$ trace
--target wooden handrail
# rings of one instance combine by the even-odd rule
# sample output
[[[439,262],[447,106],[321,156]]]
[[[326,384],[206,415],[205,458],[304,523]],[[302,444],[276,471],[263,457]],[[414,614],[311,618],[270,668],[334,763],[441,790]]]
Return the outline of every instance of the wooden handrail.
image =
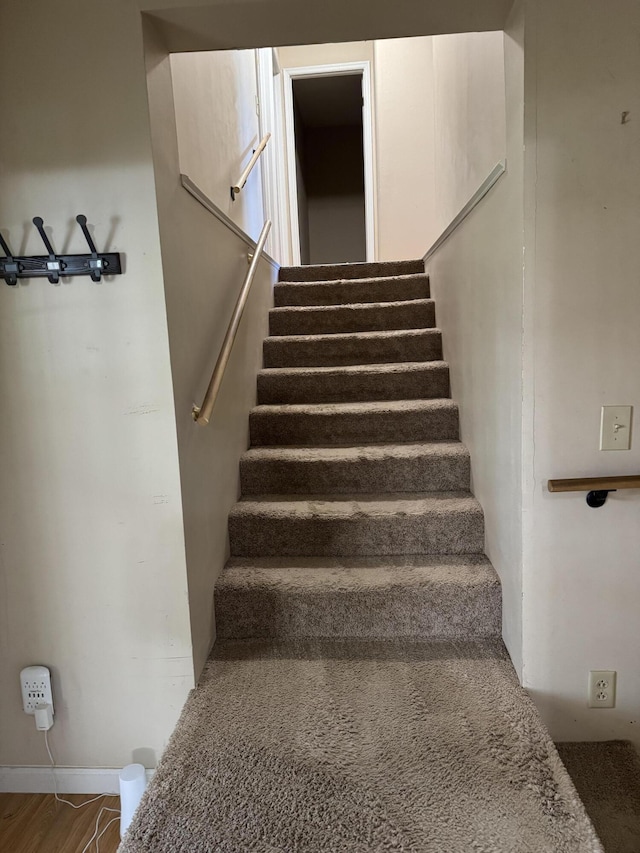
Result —
[[[193,419],[199,424],[204,425],[208,424],[211,416],[238,329],[256,271],[272,224],[271,220],[267,220],[264,225],[251,260],[250,266],[246,276],[232,315],[217,361],[201,407],[194,406],[192,410]]]
[[[271,137],[271,133],[267,133],[263,138],[254,152],[252,157],[244,171],[236,184],[231,186],[231,196],[232,200],[235,200],[235,196],[240,192],[246,183],[248,177]]]
[[[632,475],[629,476],[593,477],[585,478],[563,479],[553,479],[548,481],[548,488],[549,492],[591,491],[609,491],[621,489],[640,489],[640,475]]]

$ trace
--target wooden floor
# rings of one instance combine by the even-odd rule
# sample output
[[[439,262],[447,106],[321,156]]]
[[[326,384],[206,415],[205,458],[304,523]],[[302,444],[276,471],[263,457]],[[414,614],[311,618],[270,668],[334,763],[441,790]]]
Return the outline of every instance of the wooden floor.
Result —
[[[71,853],[82,853],[85,846],[94,833],[96,820],[102,806],[119,809],[119,797],[103,797],[81,809],[74,809],[67,805],[56,802],[52,794],[7,794],[1,793],[0,798],[0,852],[5,853]],[[100,840],[99,853],[116,853],[120,840],[119,821],[114,821]],[[91,799],[91,795],[64,795],[65,799],[76,804]],[[110,819],[117,816],[114,812],[104,812],[99,825],[101,831]],[[96,847],[94,840],[87,853],[95,853]]]

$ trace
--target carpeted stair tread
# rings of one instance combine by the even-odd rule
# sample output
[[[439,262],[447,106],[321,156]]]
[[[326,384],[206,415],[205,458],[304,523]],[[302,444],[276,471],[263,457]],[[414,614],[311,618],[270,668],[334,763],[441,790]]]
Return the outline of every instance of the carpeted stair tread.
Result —
[[[427,329],[389,330],[371,332],[358,332],[315,335],[292,335],[274,336],[266,338],[263,345],[264,363],[265,368],[287,367],[359,365],[363,364],[429,361],[442,359],[442,338],[440,329]]]
[[[342,556],[406,554],[478,554],[484,550],[484,519],[481,507],[469,492],[436,492],[432,493],[405,493],[342,495],[274,495],[244,496],[232,509],[229,516],[229,536],[231,556]]]
[[[299,282],[322,281],[366,278],[416,274],[425,272],[424,260],[413,260],[315,265],[280,267],[279,276],[279,282]]]
[[[330,334],[334,333],[374,331],[397,329],[431,328],[435,326],[435,309],[433,300],[426,299],[404,301],[316,306],[291,306],[271,309],[269,313],[269,325],[270,335]]]
[[[258,637],[396,637],[400,636],[462,638],[500,637],[501,628],[501,588],[497,574],[486,557],[475,555],[467,557],[405,557],[345,559],[282,558],[257,560],[231,559],[216,585],[216,632],[220,639]]]
[[[374,442],[413,442],[443,440],[454,440],[458,438],[458,407],[451,399],[417,400],[260,406],[253,409],[250,414],[251,445],[349,445]]]
[[[533,703],[521,687],[501,641],[432,641],[391,638],[379,640],[218,641],[197,688],[191,695],[121,847],[121,853],[194,853],[198,851],[270,853],[315,853],[319,851],[423,853],[602,853],[602,848]]]
[[[318,494],[372,492],[377,489],[387,492],[408,491],[453,491],[469,489],[470,466],[469,453],[461,442],[428,442],[430,443],[376,444],[342,447],[255,447],[248,450],[240,459],[241,494],[314,493]]]
[[[257,383],[258,404],[273,404],[372,401],[412,399],[444,398],[449,396],[449,367],[444,361],[430,362],[405,362],[392,364],[325,367],[272,368],[260,370]]]
[[[423,273],[419,274],[314,282],[281,282],[274,286],[274,303],[276,307],[291,306],[315,306],[336,304],[397,301],[430,298],[429,277]]]

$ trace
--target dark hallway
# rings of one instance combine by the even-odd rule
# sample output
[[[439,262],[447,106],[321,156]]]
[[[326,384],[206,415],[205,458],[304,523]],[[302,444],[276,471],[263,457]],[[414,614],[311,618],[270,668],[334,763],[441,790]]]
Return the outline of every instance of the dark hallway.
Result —
[[[349,74],[293,80],[298,192],[298,208],[300,231],[301,261],[305,264],[357,262],[366,260],[364,162],[363,157],[362,74]]]

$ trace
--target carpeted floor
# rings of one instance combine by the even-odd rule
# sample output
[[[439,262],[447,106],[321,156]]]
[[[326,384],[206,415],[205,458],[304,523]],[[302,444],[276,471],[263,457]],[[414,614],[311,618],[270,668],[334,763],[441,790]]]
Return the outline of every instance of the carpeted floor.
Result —
[[[387,851],[410,853],[593,853],[602,850],[567,774],[531,702],[518,685],[512,666],[500,642],[385,641],[226,642],[216,647],[198,691],[193,693],[122,847],[122,853],[238,853],[242,851],[297,853]]]
[[[558,751],[574,783],[607,853],[640,853],[640,759],[632,744],[623,740],[591,743],[557,743]]]
[[[458,408],[449,395],[449,374],[422,261],[281,269],[265,347],[265,369],[258,374],[258,404],[250,415],[251,448],[241,459],[242,498],[229,513],[231,559],[217,582],[215,604],[218,641],[199,688],[190,699],[123,846],[123,853],[321,853],[366,853],[595,853],[602,849],[573,786],[536,711],[520,686],[501,641],[501,591],[498,576],[485,555],[483,509],[470,491],[469,453],[459,441]]]

